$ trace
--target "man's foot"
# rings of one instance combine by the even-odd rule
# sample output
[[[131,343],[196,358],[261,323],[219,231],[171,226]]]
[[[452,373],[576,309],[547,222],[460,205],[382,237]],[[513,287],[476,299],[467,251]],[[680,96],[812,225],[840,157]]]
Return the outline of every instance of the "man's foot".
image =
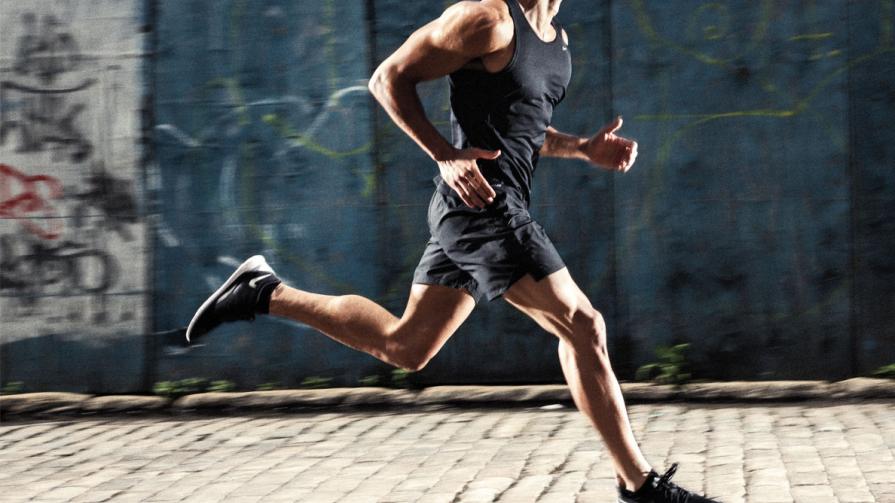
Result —
[[[654,471],[649,472],[645,483],[637,491],[631,492],[619,487],[619,494],[618,503],[721,503],[718,501],[694,494],[678,486],[670,481],[677,469],[676,462],[664,475],[660,476]]]
[[[281,282],[262,256],[255,255],[243,262],[234,272],[197,310],[186,331],[186,341],[193,342],[223,323],[242,320],[253,320],[256,313],[267,313],[270,295],[273,289]]]

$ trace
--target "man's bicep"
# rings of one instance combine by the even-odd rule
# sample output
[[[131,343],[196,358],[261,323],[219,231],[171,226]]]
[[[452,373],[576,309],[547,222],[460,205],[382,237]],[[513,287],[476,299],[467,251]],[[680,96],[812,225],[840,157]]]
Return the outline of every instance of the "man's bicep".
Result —
[[[474,2],[461,2],[450,7],[438,18],[414,32],[383,64],[390,66],[402,76],[417,82],[437,79],[458,70],[469,62],[497,50],[500,44],[499,17],[492,9]]]

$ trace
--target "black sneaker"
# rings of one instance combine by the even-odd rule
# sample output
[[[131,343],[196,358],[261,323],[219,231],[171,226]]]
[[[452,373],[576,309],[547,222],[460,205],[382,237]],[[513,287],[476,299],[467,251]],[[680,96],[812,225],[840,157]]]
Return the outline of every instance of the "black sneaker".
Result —
[[[645,483],[637,491],[631,492],[619,487],[619,494],[618,503],[722,503],[719,501],[694,494],[678,486],[670,481],[679,466],[675,462],[666,473],[660,477],[654,470],[650,472]]]
[[[281,282],[263,256],[255,255],[243,262],[234,272],[199,308],[194,315],[186,331],[186,340],[191,343],[223,323],[242,320],[254,320],[256,313],[267,313],[270,292]],[[265,301],[260,303],[262,295],[266,295]]]

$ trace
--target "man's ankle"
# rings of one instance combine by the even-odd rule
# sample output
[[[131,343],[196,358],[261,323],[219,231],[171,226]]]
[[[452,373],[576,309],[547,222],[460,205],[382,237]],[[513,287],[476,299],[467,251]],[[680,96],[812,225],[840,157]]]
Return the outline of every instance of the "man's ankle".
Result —
[[[270,307],[273,295],[283,284],[278,278],[274,277],[274,280],[259,287],[259,291],[255,307],[255,312],[261,314],[270,314]]]
[[[271,292],[268,308],[268,314],[274,316],[287,317],[290,310],[290,294],[286,291],[289,287],[284,283],[280,282]]]
[[[635,492],[641,488],[648,478],[649,471],[641,473],[637,473],[629,477],[624,477],[620,475],[617,475],[617,479],[623,489],[631,492]]]

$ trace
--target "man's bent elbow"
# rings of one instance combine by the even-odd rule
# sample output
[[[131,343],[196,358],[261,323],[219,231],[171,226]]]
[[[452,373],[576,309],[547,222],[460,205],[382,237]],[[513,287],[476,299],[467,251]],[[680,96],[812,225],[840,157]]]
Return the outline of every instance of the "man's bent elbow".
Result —
[[[385,95],[391,87],[395,77],[395,72],[390,66],[383,63],[375,70],[368,83],[368,88],[371,93],[376,99],[381,101],[381,97]]]
[[[368,89],[371,94],[378,99],[378,97],[381,93],[383,84],[381,75],[378,68],[370,78],[368,82]]]

